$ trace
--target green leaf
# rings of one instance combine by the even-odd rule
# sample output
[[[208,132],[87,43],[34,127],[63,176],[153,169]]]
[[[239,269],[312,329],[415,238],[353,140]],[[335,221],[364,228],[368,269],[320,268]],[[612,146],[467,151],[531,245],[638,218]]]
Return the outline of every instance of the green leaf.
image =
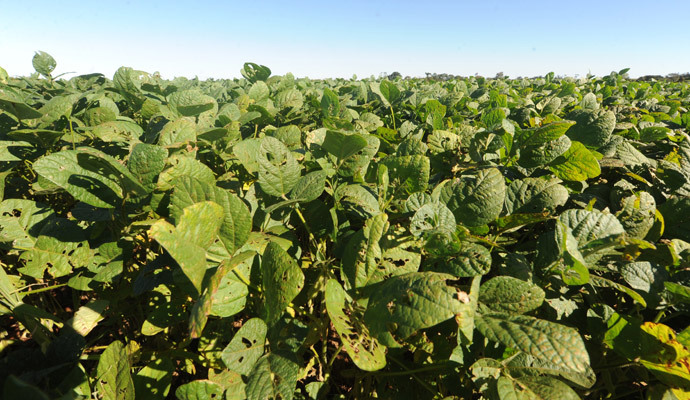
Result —
[[[272,196],[281,197],[286,195],[296,186],[301,174],[301,168],[297,161],[287,147],[280,141],[272,137],[264,137],[259,148],[258,165],[258,171],[259,175],[258,182],[264,192]]]
[[[275,96],[276,107],[281,110],[288,108],[291,108],[293,112],[299,111],[303,107],[304,101],[302,93],[298,90],[294,88],[283,90]]]
[[[578,246],[581,249],[594,240],[600,240],[620,235],[625,232],[624,228],[614,215],[595,210],[581,210],[571,209],[563,212],[557,219],[570,229],[577,240]]]
[[[325,183],[328,175],[326,171],[320,170],[311,172],[301,177],[288,196],[291,199],[298,200],[305,203],[317,199],[323,192],[325,188]]]
[[[527,375],[516,378],[501,376],[496,382],[496,387],[497,393],[500,399],[518,399],[541,400],[579,400],[580,396],[566,384],[559,380],[551,377],[541,376],[531,376]]]
[[[627,263],[620,268],[621,277],[634,289],[640,292],[648,305],[653,308],[657,306],[662,300],[659,294],[665,290],[664,284],[668,280],[669,275],[665,268],[646,261]]]
[[[242,76],[252,83],[259,81],[266,81],[271,74],[271,70],[267,67],[263,65],[259,65],[254,63],[249,62],[245,63],[241,71]]]
[[[380,212],[378,200],[374,194],[367,188],[362,185],[355,184],[351,185],[345,185],[338,187],[334,195],[336,202],[341,204],[346,210],[354,212],[364,218],[367,218],[379,214]]]
[[[470,277],[484,275],[490,271],[492,259],[489,250],[480,244],[469,242],[463,242],[459,247],[444,257],[435,260],[429,269],[439,272],[450,274],[456,277]]]
[[[647,304],[643,297],[640,294],[624,285],[618,283],[595,275],[590,275],[590,282],[593,286],[602,287],[610,287],[615,289],[630,296],[633,300],[640,304],[641,306],[646,308]]]
[[[380,91],[383,96],[388,103],[391,104],[395,103],[400,97],[400,91],[395,83],[386,80],[380,81]]]
[[[165,166],[165,160],[168,155],[167,149],[154,145],[142,143],[138,143],[133,147],[127,163],[127,167],[130,171],[137,179],[140,184],[149,192],[153,191],[158,176],[163,170]]]
[[[577,122],[566,133],[573,141],[577,141],[589,147],[598,148],[604,145],[609,139],[616,125],[616,116],[612,111],[580,109],[573,111],[567,115],[567,119]]]
[[[292,301],[297,296],[304,286],[304,275],[296,261],[284,250],[280,246],[274,242],[269,242],[264,251],[261,264],[263,281],[262,282],[266,300],[267,322],[271,325],[276,322],[279,317]]]
[[[373,337],[386,346],[399,346],[396,340],[403,340],[421,329],[428,328],[454,317],[457,314],[470,311],[469,297],[463,292],[446,284],[448,280],[455,279],[451,275],[432,272],[416,272],[393,277],[385,281],[371,296],[366,310],[364,314],[364,321]]]
[[[571,147],[572,143],[570,139],[566,136],[561,136],[559,138],[539,146],[529,146],[520,150],[520,156],[518,160],[519,165],[525,168],[533,168],[546,165],[550,163],[563,154]]]
[[[32,64],[35,70],[42,75],[46,77],[50,78],[52,73],[56,66],[56,62],[54,58],[50,55],[42,51],[37,51],[32,60]]]
[[[121,176],[119,169],[110,174],[101,173],[86,168],[79,163],[80,150],[64,150],[43,157],[36,161],[33,166],[35,171],[50,182],[64,189],[77,200],[82,201],[95,207],[106,208],[116,208],[122,204],[124,194],[120,181]]]
[[[406,156],[388,156],[381,161],[382,165],[387,166],[390,178],[406,189],[408,193],[420,192],[426,189],[430,175],[430,161],[428,157],[421,155],[410,155]]]
[[[131,375],[127,352],[121,341],[113,341],[100,356],[97,368],[95,388],[97,392],[103,400],[130,400],[135,398],[135,390]]]
[[[456,221],[453,214],[443,203],[437,202],[433,202],[423,205],[418,209],[410,220],[410,232],[415,236],[420,236],[429,231],[434,230],[451,234],[455,233],[456,227]]]
[[[342,262],[342,271],[348,282],[350,287],[355,288],[363,287],[368,285],[377,268],[382,256],[382,252],[379,242],[388,228],[388,218],[386,214],[379,214],[366,220],[363,228],[352,236],[346,247]]]
[[[190,142],[196,142],[197,138],[197,128],[193,119],[189,117],[184,117],[168,122],[162,129],[159,135],[158,144],[159,146],[172,147],[177,147]]]
[[[54,277],[68,276],[73,270],[86,266],[92,255],[83,229],[73,221],[60,218],[50,220],[43,226],[33,248],[21,254],[20,259],[25,262],[25,266],[18,269],[21,273],[39,279],[43,279],[45,270]]]
[[[276,353],[270,353],[260,358],[249,375],[246,388],[247,400],[257,400],[274,399],[291,400],[297,383],[299,372],[299,366],[292,360]]]
[[[4,248],[8,250],[13,247],[20,248],[29,248],[33,247],[43,227],[54,215],[53,210],[45,204],[23,199],[6,199],[0,203],[0,242]]]
[[[338,160],[340,162],[356,154],[363,149],[367,147],[368,143],[364,136],[357,134],[346,134],[336,131],[328,130],[321,146],[327,151],[335,156]]]
[[[223,276],[221,278],[219,285],[212,298],[211,314],[220,317],[229,317],[238,313],[244,309],[249,292],[248,287],[239,276],[245,277],[249,276],[251,272],[251,266],[255,256],[254,251],[245,251],[237,255],[232,258],[232,269]]]
[[[523,130],[521,134],[521,145],[525,147],[530,146],[542,146],[563,136],[569,128],[573,126],[575,122],[569,121],[560,121],[552,123],[530,130]]]
[[[479,293],[479,301],[483,303],[493,311],[522,314],[536,309],[543,303],[545,296],[544,291],[539,287],[529,282],[508,276],[497,276],[483,283]]]
[[[424,108],[426,112],[426,116],[425,121],[427,124],[431,125],[433,129],[444,129],[444,120],[446,113],[446,106],[442,104],[437,100],[431,99],[424,104]]]
[[[338,97],[332,90],[328,88],[324,88],[322,97],[321,102],[321,108],[323,116],[328,117],[337,117],[340,113],[340,102]]]
[[[209,380],[196,380],[179,386],[175,392],[175,395],[178,400],[211,400],[222,399],[223,397],[224,390],[222,386]]]
[[[665,223],[664,236],[670,238],[675,238],[687,241],[690,241],[690,198],[686,197],[672,197],[662,204],[658,206],[658,211],[663,215],[663,219]]]
[[[582,181],[596,177],[600,175],[601,171],[599,164],[595,156],[581,143],[573,141],[569,149],[562,155],[558,157],[549,164],[551,171],[559,178],[569,181]]]
[[[464,175],[460,178],[453,181],[447,181],[433,191],[439,200],[446,204],[453,213],[457,222],[471,227],[483,225],[497,218],[502,210],[505,197],[506,189],[504,177],[498,169],[494,168],[479,169],[471,174]]]
[[[521,315],[512,315],[501,313],[478,314],[475,320],[476,326],[480,333],[490,340],[521,351],[547,361],[558,366],[575,372],[586,373],[589,368],[589,355],[579,334],[572,328],[548,321]]]
[[[170,390],[174,371],[174,366],[172,362],[169,358],[158,358],[151,362],[139,371],[133,378],[134,387],[137,398],[144,398],[154,400],[162,400],[166,399]]]
[[[221,354],[221,359],[227,368],[243,375],[249,375],[256,362],[264,353],[264,348],[266,336],[268,328],[265,322],[258,318],[253,318],[246,321],[242,326],[235,334],[230,342],[223,350]]]
[[[676,296],[680,301],[690,305],[690,287],[676,283],[672,282],[664,282],[664,286],[668,291]]]
[[[97,300],[93,300],[82,306],[76,311],[73,317],[67,323],[74,331],[84,337],[85,337],[97,326],[100,321],[104,319],[104,312],[109,304],[109,300],[99,299]]]
[[[179,220],[185,208],[198,202],[207,201],[213,201],[222,207],[223,211],[221,224],[218,233],[218,237],[227,256],[230,256],[246,242],[251,228],[251,214],[245,203],[234,194],[229,191],[188,176],[184,176],[175,180],[174,189],[170,202],[170,215],[174,222]]]
[[[362,322],[362,310],[358,309],[350,297],[336,280],[332,279],[326,283],[325,297],[326,307],[330,319],[341,340],[345,350],[357,367],[365,371],[375,371],[385,367],[386,363],[385,347],[381,346],[376,339],[371,337],[366,327]]]
[[[214,202],[207,201],[194,204],[185,208],[176,226],[162,220],[158,221],[151,226],[150,235],[163,246],[178,264],[186,277],[196,291],[193,295],[197,298],[202,292],[202,282],[207,269],[206,258],[206,250],[218,234],[223,217],[223,208]]]
[[[212,97],[204,94],[198,89],[189,89],[176,92],[172,94],[168,97],[169,104],[182,116],[197,116],[206,111],[213,110],[217,111],[218,107],[216,100]]]
[[[508,214],[523,213],[540,213],[546,211],[553,214],[556,208],[565,204],[569,196],[567,189],[561,185],[559,179],[525,178],[515,180],[507,187],[505,198],[505,209]]]
[[[524,375],[530,375],[535,373],[552,375],[553,376],[559,376],[572,382],[582,388],[591,388],[596,382],[596,376],[594,370],[588,367],[586,372],[576,372],[569,369],[565,369],[561,366],[542,359],[537,358],[525,353],[521,353],[510,359],[506,366],[511,375],[517,376]]]

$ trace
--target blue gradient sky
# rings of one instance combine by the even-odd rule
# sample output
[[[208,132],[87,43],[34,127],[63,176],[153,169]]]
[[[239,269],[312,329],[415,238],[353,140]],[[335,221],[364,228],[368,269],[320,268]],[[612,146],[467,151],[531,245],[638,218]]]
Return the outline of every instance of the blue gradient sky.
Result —
[[[424,76],[425,72],[493,76],[499,71],[513,77],[543,75],[551,71],[561,75],[604,75],[630,66],[630,76],[690,72],[690,0],[670,1],[535,1],[351,1],[203,1],[0,1],[0,64],[12,76],[32,73],[31,58],[36,50],[47,51],[59,62],[55,73],[74,71],[79,74],[101,72],[110,77],[122,65],[150,72],[158,71],[166,78],[177,76],[227,78],[238,77],[243,63],[249,61],[267,65],[278,75],[290,72],[299,77],[364,77],[397,71],[404,75]]]

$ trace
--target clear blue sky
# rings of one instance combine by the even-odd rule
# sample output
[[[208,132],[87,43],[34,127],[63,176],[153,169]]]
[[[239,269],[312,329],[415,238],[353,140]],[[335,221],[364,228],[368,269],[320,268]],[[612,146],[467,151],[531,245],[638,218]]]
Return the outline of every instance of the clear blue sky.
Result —
[[[448,1],[254,1],[42,1],[0,0],[0,64],[12,76],[32,73],[31,58],[36,50],[47,51],[59,62],[55,73],[74,72],[81,74],[100,72],[111,78],[117,68],[124,65],[149,72],[159,71],[166,79],[176,76],[227,78],[238,77],[243,63],[249,61],[269,66],[275,75],[290,72],[299,77],[364,77],[397,71],[404,75],[421,76],[426,72],[492,76],[501,71],[512,77],[544,75],[552,70],[560,75],[601,75],[630,66],[632,76],[690,72],[690,1],[585,0],[575,1],[522,1],[518,0]]]

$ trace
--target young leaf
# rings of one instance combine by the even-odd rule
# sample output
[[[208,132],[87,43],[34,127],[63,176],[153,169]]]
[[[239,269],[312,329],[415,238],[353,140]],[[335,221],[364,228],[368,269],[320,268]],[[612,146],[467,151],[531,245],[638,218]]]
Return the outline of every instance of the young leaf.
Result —
[[[569,149],[562,155],[558,157],[549,164],[549,168],[557,177],[567,181],[582,181],[596,177],[600,175],[601,171],[598,161],[590,151],[581,143],[573,141]]]
[[[346,134],[336,131],[328,130],[321,146],[327,151],[335,156],[338,160],[340,162],[354,155],[361,150],[368,146],[368,142],[362,135],[356,134]]]

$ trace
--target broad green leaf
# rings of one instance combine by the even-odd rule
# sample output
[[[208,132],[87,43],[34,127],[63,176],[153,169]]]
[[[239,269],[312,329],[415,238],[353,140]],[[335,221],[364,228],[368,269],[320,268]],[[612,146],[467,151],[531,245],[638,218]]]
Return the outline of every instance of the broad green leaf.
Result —
[[[395,83],[386,80],[382,80],[379,87],[381,93],[385,99],[389,104],[389,105],[394,103],[400,99],[400,91]]]
[[[179,400],[211,400],[222,399],[224,391],[222,386],[209,380],[197,380],[183,384],[175,390],[175,397]]]
[[[455,251],[449,252],[446,256],[434,260],[430,268],[432,270],[439,272],[450,274],[456,277],[469,277],[487,274],[491,267],[491,255],[488,249],[479,244],[470,242],[463,242]]]
[[[585,373],[589,370],[589,355],[579,334],[572,328],[552,322],[522,315],[512,315],[501,313],[478,314],[475,320],[476,326],[480,333],[490,340],[498,342],[504,345],[524,352],[563,368],[576,372]]]
[[[55,96],[49,100],[38,110],[42,115],[38,121],[38,128],[50,128],[54,123],[62,118],[71,116],[73,110],[74,96]]]
[[[340,102],[338,97],[332,90],[328,88],[324,88],[322,98],[320,103],[323,116],[328,117],[337,117],[340,113]]]
[[[264,192],[272,196],[281,197],[286,195],[296,186],[301,174],[301,168],[297,161],[287,147],[277,139],[270,137],[264,137],[259,148],[258,165],[258,171],[259,175],[258,182]]]
[[[628,295],[635,301],[643,307],[647,307],[647,304],[645,300],[640,294],[626,286],[610,280],[594,275],[590,275],[590,282],[593,286],[602,287],[610,287]]]
[[[532,168],[547,165],[566,152],[571,147],[572,141],[566,136],[562,136],[557,139],[551,141],[545,144],[538,146],[529,146],[520,150],[520,156],[518,160],[519,165],[525,168]]]
[[[324,192],[325,184],[327,177],[327,172],[320,170],[308,173],[300,178],[295,186],[291,191],[288,197],[292,199],[307,203],[316,199]]]
[[[96,372],[95,387],[96,391],[103,400],[126,400],[135,399],[135,390],[130,371],[130,366],[126,349],[121,341],[114,341],[108,346],[100,356]]]
[[[604,145],[609,139],[616,125],[616,116],[612,111],[579,109],[573,111],[567,115],[568,119],[577,122],[565,133],[573,140],[579,142],[588,147],[598,148]]]
[[[221,223],[218,235],[225,253],[230,256],[246,242],[251,228],[251,214],[245,203],[234,194],[216,186],[188,176],[184,176],[175,180],[173,193],[170,202],[170,215],[174,222],[179,220],[185,208],[195,203],[205,201],[212,201],[221,206],[223,210]]]
[[[230,342],[223,350],[221,354],[221,359],[227,368],[243,375],[249,375],[256,362],[264,353],[265,340],[268,328],[265,322],[258,318],[253,318],[246,321],[242,326],[235,334]]]
[[[265,306],[267,314],[267,322],[271,325],[276,322],[279,317],[292,301],[297,296],[304,286],[304,275],[296,261],[284,250],[279,245],[274,242],[269,242],[262,256],[261,268],[262,270],[262,283],[266,301]]]
[[[293,112],[297,111],[303,107],[304,101],[302,92],[294,88],[290,88],[292,89],[287,89],[280,92],[275,96],[276,107],[281,110],[287,108],[291,108]]]
[[[405,339],[421,329],[428,328],[454,317],[458,314],[470,311],[469,298],[465,292],[447,285],[447,281],[455,278],[450,275],[431,272],[416,272],[389,278],[370,297],[367,308],[364,314],[364,321],[373,337],[386,346],[398,346],[397,341]]]
[[[628,237],[639,239],[643,239],[654,225],[656,212],[656,202],[653,196],[646,192],[639,192],[631,196],[625,198],[621,201],[622,206],[621,210],[616,213],[616,216],[625,230]]]
[[[166,399],[170,390],[174,371],[174,366],[172,362],[169,358],[159,358],[149,363],[136,374],[132,377],[137,398],[144,398],[154,400],[162,400]]]
[[[37,51],[32,60],[32,64],[35,70],[42,75],[46,77],[51,77],[51,73],[52,73],[56,66],[56,62],[54,58],[49,54],[42,51]]]
[[[169,147],[178,147],[183,144],[191,142],[196,142],[197,138],[197,128],[193,119],[189,117],[184,117],[168,122],[163,128],[160,133],[158,141],[158,146]]]
[[[130,171],[137,179],[140,184],[149,192],[153,190],[158,176],[163,170],[165,166],[165,160],[168,155],[167,149],[150,144],[138,143],[133,147],[127,163],[127,167]]]
[[[259,160],[258,162],[262,140],[258,138],[251,138],[240,141],[233,146],[233,153],[239,160],[248,172],[253,174],[259,171]]]
[[[433,191],[439,200],[446,204],[453,213],[457,222],[471,227],[483,225],[497,218],[503,207],[506,190],[504,177],[498,169],[494,168],[478,169],[471,174],[464,175],[460,178],[453,181],[447,181]]]
[[[33,247],[39,235],[42,228],[54,215],[53,210],[45,204],[23,199],[6,199],[0,203],[0,242],[4,248],[8,250],[13,247],[22,248],[28,248]]]
[[[337,171],[338,175],[345,177],[356,176],[364,176],[366,173],[370,163],[379,150],[380,145],[380,141],[375,135],[361,135],[367,140],[367,146],[362,149],[353,155],[344,160],[340,165]]]
[[[270,90],[266,83],[262,81],[258,81],[253,84],[247,93],[251,99],[257,102],[268,98],[270,94]]]
[[[579,400],[580,396],[571,388],[566,384],[559,380],[548,376],[533,376],[527,375],[515,378],[503,376],[496,381],[496,390],[499,399],[550,400]]]
[[[243,64],[244,65],[240,72],[241,72],[242,76],[252,83],[259,81],[266,81],[271,74],[271,69],[263,65],[259,65],[255,63],[248,62]]]
[[[380,213],[378,200],[374,194],[367,188],[361,185],[354,184],[352,185],[345,185],[338,187],[334,195],[335,200],[347,210],[355,213],[365,219]]]
[[[598,161],[592,153],[581,143],[573,141],[569,149],[562,155],[558,157],[549,164],[549,168],[557,177],[567,181],[582,181],[599,176],[601,171]]]
[[[348,283],[351,288],[357,288],[366,286],[372,283],[371,280],[382,258],[382,251],[379,242],[388,229],[388,216],[382,213],[368,219],[366,221],[363,228],[352,236],[347,245],[342,261],[342,272]]]
[[[367,371],[375,371],[383,368],[386,364],[385,347],[381,346],[376,339],[371,337],[366,326],[361,322],[362,310],[358,309],[350,297],[336,280],[332,279],[326,283],[325,298],[326,306],[329,317],[342,342],[344,349],[358,368]]]
[[[50,182],[63,188],[76,199],[96,207],[105,208],[116,208],[122,204],[124,194],[119,175],[108,175],[90,170],[80,165],[79,160],[80,150],[64,150],[42,157],[33,164],[35,171]]]
[[[84,337],[86,337],[97,325],[100,321],[104,319],[104,312],[109,304],[109,300],[99,299],[97,300],[93,300],[82,306],[76,311],[73,317],[67,323],[74,331]]]
[[[596,376],[594,370],[588,367],[586,372],[576,372],[572,370],[563,368],[563,366],[552,363],[546,360],[537,358],[531,355],[525,353],[521,353],[511,359],[506,366],[507,370],[513,375],[530,375],[534,373],[545,374],[555,376],[559,376],[568,380],[583,388],[591,388],[596,382]]]
[[[453,214],[443,203],[437,202],[434,202],[423,205],[418,209],[410,220],[410,232],[415,236],[422,236],[425,232],[433,230],[453,234],[456,229],[456,221]]]
[[[198,89],[189,89],[176,92],[170,95],[168,99],[170,106],[183,116],[197,116],[206,111],[213,110],[217,111],[218,107],[216,100],[212,97],[204,94]]]
[[[147,294],[147,302],[145,310],[146,318],[141,327],[142,334],[146,336],[153,336],[163,331],[168,328],[186,320],[187,316],[185,309],[186,296],[182,296],[176,291],[174,296],[171,289],[165,285],[160,284]]]
[[[424,192],[418,192],[410,195],[405,203],[405,207],[408,212],[415,212],[420,209],[424,205],[432,203],[433,201],[432,197],[428,194]]]
[[[561,185],[559,179],[525,178],[521,180],[514,180],[507,188],[505,198],[505,209],[508,214],[521,213],[540,213],[546,211],[553,214],[556,208],[565,204],[569,196],[567,189]]]
[[[140,137],[144,131],[139,125],[133,122],[129,121],[113,120],[115,121],[107,121],[95,126],[91,129],[88,132],[95,137],[105,142],[138,142]]]
[[[182,176],[189,176],[210,184],[215,184],[216,180],[214,173],[210,168],[201,162],[193,158],[184,156],[171,156],[166,162],[171,166],[160,173],[157,185],[157,189],[165,191],[173,188],[175,180],[176,179]]]
[[[522,314],[533,310],[539,307],[543,303],[545,295],[543,290],[539,287],[531,283],[515,278],[507,276],[497,276],[483,283],[479,295],[479,301],[483,303],[493,311],[501,312],[516,313]]]
[[[672,197],[662,204],[658,206],[658,211],[662,214],[665,225],[664,232],[664,237],[682,239],[680,240],[690,241],[690,198],[686,197]]]
[[[206,250],[218,234],[223,218],[223,208],[214,202],[207,201],[194,204],[185,208],[176,226],[162,220],[158,221],[151,226],[150,235],[163,246],[178,264],[185,275],[196,291],[195,298],[202,293],[202,282],[207,269],[206,258]]]
[[[223,276],[217,289],[212,298],[211,314],[220,317],[229,317],[238,313],[244,309],[249,292],[248,287],[245,282],[243,282],[239,276],[246,277],[250,276],[252,262],[254,258],[253,253],[249,252],[243,252],[232,258],[233,264],[239,261],[239,264],[235,265],[233,270],[227,273]]]
[[[601,212],[597,210],[581,210],[571,209],[565,211],[559,215],[558,220],[571,230],[577,240],[579,249],[581,249],[589,243],[595,240],[600,240],[623,234],[625,231],[622,225],[614,215]]]
[[[258,360],[249,375],[246,388],[247,400],[258,400],[273,399],[292,400],[299,375],[299,367],[297,363],[290,359],[277,353],[269,353]]]
[[[679,300],[685,303],[690,303],[690,287],[676,283],[668,281],[664,283],[665,288],[671,293],[675,295]]]
[[[367,147],[368,143],[364,136],[357,134],[346,134],[336,131],[328,130],[321,146],[327,151],[335,156],[339,162],[340,162],[356,154],[363,149]]]
[[[46,271],[54,277],[60,277],[68,275],[75,269],[86,266],[92,255],[90,248],[86,240],[85,231],[73,221],[56,217],[47,222],[41,229],[33,248],[23,253],[20,258],[26,265],[18,270],[23,274],[42,280]]]
[[[446,106],[442,104],[437,100],[431,99],[424,104],[424,108],[426,112],[426,116],[425,121],[427,124],[431,125],[433,129],[444,129],[444,120],[446,113]]]
[[[662,300],[659,294],[665,290],[664,283],[668,280],[669,276],[665,268],[655,264],[645,261],[627,263],[620,268],[621,277],[634,289],[641,293],[649,307],[655,308]]]
[[[381,161],[382,165],[387,166],[390,178],[394,181],[396,181],[406,189],[408,193],[420,192],[426,189],[430,174],[430,161],[428,157],[421,155],[411,155],[407,156],[388,156]]]
[[[565,134],[567,130],[575,124],[571,121],[559,121],[557,122],[551,123],[540,127],[529,130],[523,130],[520,138],[522,147],[534,146],[536,147],[544,145],[559,138]]]

